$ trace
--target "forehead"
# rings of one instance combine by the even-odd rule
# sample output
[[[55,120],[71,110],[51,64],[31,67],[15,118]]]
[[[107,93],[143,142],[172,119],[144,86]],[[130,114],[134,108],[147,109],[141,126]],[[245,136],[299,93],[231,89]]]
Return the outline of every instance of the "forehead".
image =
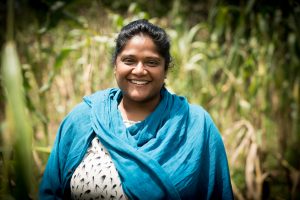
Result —
[[[155,54],[158,56],[160,56],[158,50],[157,52],[157,47],[150,36],[140,34],[132,37],[132,38],[127,41],[123,48],[123,49],[120,54],[129,54],[144,53]]]

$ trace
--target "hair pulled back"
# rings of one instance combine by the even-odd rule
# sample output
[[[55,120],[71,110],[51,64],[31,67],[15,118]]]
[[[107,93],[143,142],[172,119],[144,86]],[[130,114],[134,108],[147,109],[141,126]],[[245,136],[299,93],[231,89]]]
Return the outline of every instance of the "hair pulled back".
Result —
[[[171,62],[170,47],[170,43],[169,38],[165,31],[161,28],[151,23],[144,19],[140,19],[132,22],[122,28],[116,40],[116,44],[114,52],[112,58],[112,63],[115,64],[117,57],[122,51],[129,40],[133,37],[140,34],[144,34],[150,37],[156,46],[157,48],[158,53],[164,58],[165,62],[165,70],[167,71],[169,67]]]

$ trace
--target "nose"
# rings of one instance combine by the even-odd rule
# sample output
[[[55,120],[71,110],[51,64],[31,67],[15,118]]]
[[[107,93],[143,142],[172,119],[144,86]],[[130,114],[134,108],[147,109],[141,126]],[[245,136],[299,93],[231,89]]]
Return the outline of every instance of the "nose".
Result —
[[[143,63],[142,62],[138,62],[138,64],[133,68],[132,73],[136,75],[145,75],[147,72],[144,67]]]

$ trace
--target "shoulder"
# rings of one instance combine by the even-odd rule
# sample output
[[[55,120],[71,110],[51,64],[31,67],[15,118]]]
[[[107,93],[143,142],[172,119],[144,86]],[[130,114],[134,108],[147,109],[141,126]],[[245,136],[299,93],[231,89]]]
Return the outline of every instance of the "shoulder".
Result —
[[[222,140],[222,138],[220,132],[213,119],[207,110],[205,110],[202,106],[191,104],[189,105],[190,111],[190,118],[193,123],[196,123],[201,124],[202,129],[207,135],[211,139],[215,141],[216,142],[221,142]]]
[[[69,138],[70,137],[74,137],[79,134],[80,135],[91,128],[91,113],[93,108],[93,104],[97,101],[100,101],[101,97],[107,93],[107,90],[102,90],[94,93],[90,95],[83,97],[83,101],[74,106],[70,112],[64,117],[60,125],[59,129],[60,137],[64,138],[65,137]]]
[[[107,88],[109,89],[101,90],[100,90],[94,93],[87,96],[84,96],[83,99],[84,102],[91,107],[94,104],[96,104],[102,101],[105,101],[106,98],[108,98],[108,96],[113,96],[120,90],[116,88]]]
[[[73,121],[77,121],[83,118],[88,115],[88,112],[89,114],[91,108],[90,107],[89,105],[84,102],[82,102],[73,107],[73,109],[69,112],[65,118],[70,120]]]
[[[89,107],[86,103],[82,102],[78,104],[65,116],[60,125],[56,135],[56,142],[60,143],[64,146],[68,144],[71,141],[78,137],[87,130],[88,130],[91,123],[90,120],[90,109]]]
[[[98,102],[102,101],[102,99],[106,97],[112,92],[116,90],[117,89],[111,88],[104,90],[100,90],[96,92],[89,95],[83,97],[83,101],[76,105],[68,114],[65,118],[71,121],[79,122],[83,120],[83,121],[89,119],[89,117],[90,113],[93,108],[93,104],[94,105]]]
[[[189,112],[191,117],[196,119],[200,119],[207,123],[213,123],[213,121],[210,115],[202,106],[194,104],[189,104]]]

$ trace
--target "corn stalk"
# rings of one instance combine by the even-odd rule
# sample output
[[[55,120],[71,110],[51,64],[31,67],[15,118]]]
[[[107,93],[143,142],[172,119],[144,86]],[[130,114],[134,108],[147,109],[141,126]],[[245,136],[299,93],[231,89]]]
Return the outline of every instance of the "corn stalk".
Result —
[[[1,61],[3,85],[6,99],[6,125],[3,132],[2,138],[4,142],[3,153],[3,171],[4,176],[1,182],[3,190],[2,189],[1,194],[6,199],[14,198],[19,199],[29,199],[33,188],[32,183],[33,185],[32,157],[31,144],[32,132],[28,115],[25,104],[25,99],[23,87],[23,83],[20,64],[15,44],[13,40],[13,1],[11,0],[8,4],[8,27],[7,40],[2,51],[2,63]]]

